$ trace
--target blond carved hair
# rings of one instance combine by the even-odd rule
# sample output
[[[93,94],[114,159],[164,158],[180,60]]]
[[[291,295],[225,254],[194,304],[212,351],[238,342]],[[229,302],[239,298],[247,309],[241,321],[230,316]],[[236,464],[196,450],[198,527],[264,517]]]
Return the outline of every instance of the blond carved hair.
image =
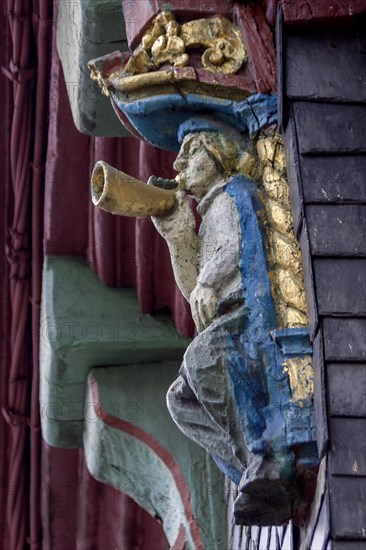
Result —
[[[202,144],[219,165],[223,172],[230,176],[236,173],[241,173],[251,179],[258,181],[262,175],[261,164],[257,156],[253,145],[245,143],[245,149],[236,141],[227,137],[222,131],[204,131],[195,133],[194,137],[198,138]]]

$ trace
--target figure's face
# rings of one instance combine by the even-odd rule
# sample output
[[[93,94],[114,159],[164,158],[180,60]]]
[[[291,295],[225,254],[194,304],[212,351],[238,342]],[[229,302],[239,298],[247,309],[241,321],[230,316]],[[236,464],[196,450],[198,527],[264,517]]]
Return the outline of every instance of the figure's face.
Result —
[[[179,172],[178,180],[180,184],[187,192],[198,200],[202,198],[213,184],[217,183],[219,178],[221,177],[221,173],[217,166],[215,160],[205,147],[198,134],[188,134],[183,141],[180,151],[173,165],[174,169]]]

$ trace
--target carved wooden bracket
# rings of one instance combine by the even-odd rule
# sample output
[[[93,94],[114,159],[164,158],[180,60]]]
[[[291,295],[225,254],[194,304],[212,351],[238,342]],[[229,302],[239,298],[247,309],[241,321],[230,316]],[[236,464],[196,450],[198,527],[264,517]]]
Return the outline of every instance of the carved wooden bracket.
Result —
[[[173,167],[180,173],[171,184],[172,190],[164,190],[174,202],[161,211],[150,212],[151,201],[145,199],[147,191],[141,182],[133,204],[129,204],[129,194],[120,196],[118,205],[108,191],[108,174],[98,194],[104,196],[103,207],[110,211],[136,214],[139,201],[142,215],[150,215],[157,230],[167,240],[177,285],[190,303],[198,334],[186,351],[180,373],[167,394],[168,407],[174,421],[186,435],[209,451],[221,470],[240,487],[233,511],[237,522],[246,525],[276,525],[299,517],[309,503],[305,489],[310,471],[313,475],[318,466],[313,399],[312,347],[309,334],[300,249],[294,233],[282,139],[277,132],[276,95],[255,93],[245,73],[250,59],[245,50],[243,33],[228,19],[220,17],[177,23],[172,13],[162,12],[152,22],[129,61],[115,53],[90,62],[92,74],[111,97],[121,121],[130,127],[142,138],[160,147],[180,151]],[[196,199],[202,220],[199,233],[195,234],[195,220],[188,201],[188,195]],[[98,165],[92,179],[93,188],[100,186]],[[128,176],[121,174],[121,189],[128,187]],[[150,186],[164,186],[157,178],[149,180]]]

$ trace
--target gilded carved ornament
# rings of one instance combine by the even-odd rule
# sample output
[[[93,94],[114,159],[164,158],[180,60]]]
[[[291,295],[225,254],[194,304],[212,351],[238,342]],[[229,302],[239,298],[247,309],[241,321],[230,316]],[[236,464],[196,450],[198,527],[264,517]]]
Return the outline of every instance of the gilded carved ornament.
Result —
[[[145,34],[142,39],[141,44],[133,53],[125,68],[125,75],[137,75],[156,70],[164,64],[170,64],[176,67],[184,67],[189,65],[189,55],[187,51],[201,48],[205,48],[201,59],[202,67],[210,71],[219,73],[232,74],[236,73],[247,59],[247,55],[242,41],[239,29],[226,18],[218,17],[210,19],[200,19],[188,22],[181,25],[175,20],[174,14],[167,12],[162,12],[155,19],[152,26]]]
[[[283,143],[281,136],[277,134],[272,137],[263,137],[257,141],[257,150],[263,172],[260,184],[266,213],[266,222],[268,242],[267,248],[271,269],[269,275],[279,317],[281,321],[281,326],[286,327],[306,326],[308,324],[300,247],[294,233],[292,216],[289,197],[289,192]]]

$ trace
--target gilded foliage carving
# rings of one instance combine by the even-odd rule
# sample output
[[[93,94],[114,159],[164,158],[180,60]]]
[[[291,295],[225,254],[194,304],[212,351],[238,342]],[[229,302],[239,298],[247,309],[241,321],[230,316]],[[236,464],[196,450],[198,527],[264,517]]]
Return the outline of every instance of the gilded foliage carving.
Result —
[[[169,64],[175,67],[189,66],[189,51],[205,48],[201,58],[202,67],[210,71],[228,74],[233,74],[237,72],[246,60],[247,56],[239,30],[228,19],[220,17],[209,19],[200,19],[188,22],[181,25],[176,21],[174,15],[169,12],[161,12],[155,19],[152,25],[143,37],[140,45],[134,52],[127,64],[125,70],[126,75],[137,75],[156,70],[163,65]]]

